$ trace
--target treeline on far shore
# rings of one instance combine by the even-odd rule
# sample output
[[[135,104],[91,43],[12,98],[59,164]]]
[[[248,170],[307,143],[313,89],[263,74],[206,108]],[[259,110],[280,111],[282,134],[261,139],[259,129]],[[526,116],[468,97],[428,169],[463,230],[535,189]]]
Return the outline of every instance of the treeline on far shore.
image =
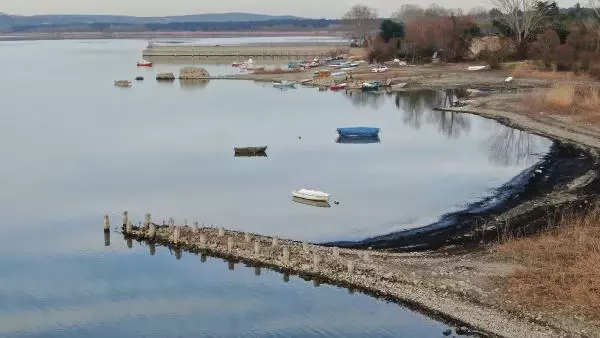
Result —
[[[82,32],[116,32],[167,31],[187,31],[191,32],[202,31],[210,32],[213,31],[241,31],[264,30],[295,30],[312,29],[337,28],[340,24],[340,20],[322,19],[277,19],[273,20],[251,21],[202,22],[181,22],[159,23],[136,24],[116,23],[82,23],[52,24],[12,25],[1,30],[4,32],[71,32],[75,31]]]

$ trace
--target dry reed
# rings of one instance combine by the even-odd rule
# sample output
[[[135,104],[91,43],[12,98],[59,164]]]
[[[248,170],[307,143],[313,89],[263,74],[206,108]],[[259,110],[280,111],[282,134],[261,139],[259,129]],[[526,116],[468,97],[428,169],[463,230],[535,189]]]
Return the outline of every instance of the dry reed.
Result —
[[[517,239],[510,239],[505,243],[497,246],[495,250],[501,255],[515,260],[523,267],[499,282],[508,299],[534,310],[564,312],[570,315],[581,314],[590,319],[600,319],[600,207],[582,215],[565,215],[552,230],[534,237]]]

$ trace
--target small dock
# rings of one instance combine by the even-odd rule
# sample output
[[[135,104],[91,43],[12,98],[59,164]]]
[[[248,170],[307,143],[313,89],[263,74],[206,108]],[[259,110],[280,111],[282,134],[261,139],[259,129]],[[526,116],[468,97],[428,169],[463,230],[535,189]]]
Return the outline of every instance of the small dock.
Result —
[[[207,61],[220,60],[243,61],[250,58],[258,60],[292,60],[312,58],[323,58],[329,56],[332,50],[340,49],[343,46],[327,45],[297,46],[273,45],[242,45],[220,46],[158,45],[151,45],[143,51],[143,57],[150,60],[155,59],[169,59],[199,61],[205,60]]]

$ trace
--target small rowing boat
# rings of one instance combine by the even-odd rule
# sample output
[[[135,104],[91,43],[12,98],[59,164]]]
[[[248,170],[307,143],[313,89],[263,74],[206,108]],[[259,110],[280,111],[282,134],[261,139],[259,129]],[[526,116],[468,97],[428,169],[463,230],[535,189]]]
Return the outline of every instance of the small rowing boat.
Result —
[[[273,87],[278,88],[295,88],[296,84],[295,82],[283,81],[278,83],[273,83]]]
[[[118,87],[127,88],[132,86],[131,81],[125,80],[116,80],[118,81],[114,81],[114,85]]]
[[[140,67],[151,67],[153,66],[153,62],[148,61],[144,60],[137,62],[137,66]]]
[[[292,192],[292,196],[301,199],[313,201],[328,202],[329,200],[330,195],[324,192],[315,190],[305,189],[300,189]]]
[[[379,128],[367,127],[351,127],[347,128],[338,128],[337,131],[339,136],[347,138],[360,137],[366,137],[371,138],[378,137],[380,130]]]
[[[263,146],[265,147],[235,147],[234,150],[234,154],[237,156],[257,156],[264,155],[266,154],[267,146]]]
[[[293,196],[292,201],[297,203],[316,207],[326,208],[330,208],[332,206],[328,203],[330,202],[322,201],[317,201],[305,199],[303,198],[294,197]]]
[[[339,84],[334,84],[331,86],[331,90],[342,90],[347,88],[347,83],[341,83]]]

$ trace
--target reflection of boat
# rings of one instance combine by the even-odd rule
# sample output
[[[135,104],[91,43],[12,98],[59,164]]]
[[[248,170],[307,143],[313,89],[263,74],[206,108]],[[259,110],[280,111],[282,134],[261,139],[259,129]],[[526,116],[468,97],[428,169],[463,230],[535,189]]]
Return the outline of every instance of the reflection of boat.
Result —
[[[301,199],[313,201],[328,202],[329,200],[330,195],[324,192],[315,190],[305,189],[300,189],[292,192],[292,196]]]
[[[122,87],[126,88],[127,87],[131,87],[131,81],[125,80],[116,80],[115,82],[114,80],[114,85],[118,87]]]
[[[153,62],[148,61],[144,60],[137,62],[137,66],[140,67],[151,67],[153,66]]]
[[[262,152],[264,153],[234,153],[234,157],[267,157],[269,156],[265,153],[267,152]]]
[[[378,136],[368,137],[348,137],[338,136],[336,140],[336,143],[343,144],[365,144],[380,143],[380,139]]]
[[[348,128],[338,128],[337,130],[338,134],[342,137],[351,138],[377,137],[379,133],[380,129],[371,127],[352,127]]]
[[[273,83],[273,87],[278,88],[295,88],[296,84],[295,82],[283,81],[278,83]]]
[[[234,154],[240,156],[246,155],[249,156],[259,155],[264,154],[266,155],[267,146],[263,146],[265,147],[235,147],[234,150]]]
[[[304,199],[303,198],[293,197],[292,200],[297,203],[313,206],[318,207],[326,208],[330,208],[331,206],[328,202],[324,201],[316,201]]]

